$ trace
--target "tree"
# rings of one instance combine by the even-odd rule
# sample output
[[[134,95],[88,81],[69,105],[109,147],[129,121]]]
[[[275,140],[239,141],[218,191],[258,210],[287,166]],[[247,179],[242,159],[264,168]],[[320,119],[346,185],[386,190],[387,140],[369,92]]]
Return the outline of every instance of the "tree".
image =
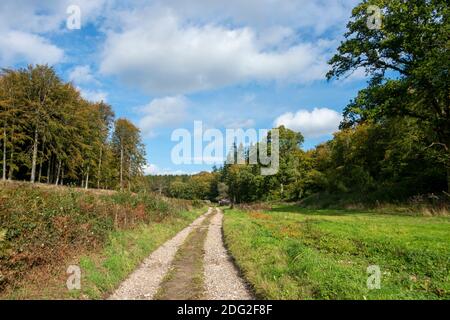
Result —
[[[60,80],[53,69],[46,65],[38,65],[34,67],[30,65],[27,69],[19,69],[20,83],[24,93],[20,98],[20,102],[26,106],[29,117],[29,125],[32,132],[32,146],[30,182],[34,183],[36,179],[36,168],[39,142],[48,126],[53,119],[52,117],[60,101],[57,98],[57,89],[61,84]]]
[[[145,164],[145,151],[142,143],[139,129],[126,119],[120,118],[115,123],[115,128],[112,140],[114,150],[116,155],[119,160],[120,174],[119,181],[120,189],[123,190],[126,176],[127,176],[127,183],[129,190],[131,187],[132,179],[138,176],[142,176],[143,167]]]
[[[102,162],[104,154],[105,145],[107,144],[108,135],[110,131],[113,124],[114,114],[110,105],[107,104],[102,101],[102,102],[96,104],[93,106],[97,109],[100,116],[99,127],[99,132],[100,132],[99,136],[100,140],[99,147],[98,170],[97,175],[97,188],[100,188],[100,184],[102,179]]]
[[[23,88],[22,88],[18,72],[10,69],[3,69],[0,75],[0,118],[3,120],[1,124],[2,128],[2,142],[3,146],[2,167],[2,179],[6,181],[7,173],[7,163],[8,165],[7,152],[9,148],[9,168],[8,179],[11,180],[13,176],[14,171],[17,167],[14,161],[15,152],[17,148],[17,145],[22,143],[26,137],[21,129],[25,126],[28,120],[27,113],[21,111],[19,97],[23,95]]]
[[[370,87],[362,91],[347,112],[347,117],[360,122],[369,115],[380,117],[394,115],[419,119],[423,130],[428,132],[427,138],[431,141],[429,148],[438,148],[436,158],[447,167],[447,187],[450,191],[450,77],[449,73],[450,59],[449,47],[450,43],[449,6],[446,0],[413,0],[409,1],[397,0],[376,0],[372,1],[364,1],[353,9],[351,20],[348,24],[345,39],[338,48],[338,52],[330,61],[331,69],[327,75],[328,79],[342,77],[362,67],[371,78]],[[382,10],[382,24],[380,29],[370,29],[367,25],[367,10],[370,5],[376,5]],[[358,115],[358,109],[363,111]],[[371,97],[376,97],[375,102]]]
[[[185,182],[180,179],[177,179],[170,184],[170,193],[172,197],[183,199],[196,199],[195,194],[194,196],[194,191],[189,184],[189,183]]]
[[[122,175],[126,175],[127,186],[131,189],[131,183],[136,181],[142,174],[142,166],[145,162],[143,148],[138,130],[126,119],[121,119],[125,134],[123,138],[125,152],[121,163],[117,161],[118,155],[110,138],[111,129],[114,118],[112,107],[103,102],[93,103],[82,98],[78,90],[70,83],[63,82],[51,67],[39,65],[16,70],[2,69],[0,75],[0,154],[2,178],[36,181],[44,181],[58,185],[66,183],[80,185],[86,188],[96,185],[98,189],[101,184],[106,188],[113,188],[118,185],[119,165],[122,164]]]
[[[218,195],[216,198],[216,200],[219,200],[228,199],[229,195],[228,192],[229,188],[228,187],[225,183],[221,182],[219,182],[217,186],[218,191]]]

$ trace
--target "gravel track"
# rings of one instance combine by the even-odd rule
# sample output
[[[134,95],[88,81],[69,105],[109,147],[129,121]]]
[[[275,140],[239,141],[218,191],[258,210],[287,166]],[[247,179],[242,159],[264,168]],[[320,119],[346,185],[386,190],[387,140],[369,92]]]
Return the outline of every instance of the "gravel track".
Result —
[[[217,213],[212,217],[205,243],[204,270],[205,279],[206,299],[211,300],[248,300],[253,298],[242,279],[241,279],[237,270],[229,256],[223,242],[222,229],[223,214],[221,210],[217,208]]]
[[[109,298],[111,300],[148,300],[152,299],[158,289],[160,284],[171,265],[173,259],[177,251],[182,244],[193,229],[201,225],[206,216],[213,212],[212,208],[208,208],[208,212],[198,218],[188,226],[171,239],[165,243],[152,253],[149,257],[145,259],[141,266],[132,273]]]
[[[202,245],[204,249],[203,265],[204,269],[204,287],[205,291],[204,298],[210,300],[246,300],[253,299],[252,295],[241,278],[236,268],[228,254],[223,242],[222,230],[223,212],[219,209],[215,209],[209,208],[207,212],[198,218],[187,227],[152,253],[120,286],[108,299],[113,300],[149,300],[154,299],[163,281],[165,276],[171,268],[177,252],[191,233],[201,226],[204,221],[210,214],[214,214],[210,220],[205,241]]]

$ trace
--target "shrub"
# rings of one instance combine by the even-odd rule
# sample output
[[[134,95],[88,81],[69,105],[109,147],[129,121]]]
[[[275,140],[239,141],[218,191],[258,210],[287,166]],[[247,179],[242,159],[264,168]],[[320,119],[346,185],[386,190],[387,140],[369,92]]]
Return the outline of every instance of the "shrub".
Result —
[[[110,232],[116,229],[131,228],[140,224],[160,221],[168,217],[190,209],[192,205],[190,201],[166,199],[155,194],[143,193],[138,194],[128,193],[106,193],[102,194],[97,191],[92,192],[76,189],[66,188],[34,187],[27,184],[11,183],[2,183],[0,187],[0,290],[8,284],[14,286],[14,281],[22,276],[29,270],[33,268],[46,265],[61,260],[71,250],[88,250],[102,245],[107,239]]]

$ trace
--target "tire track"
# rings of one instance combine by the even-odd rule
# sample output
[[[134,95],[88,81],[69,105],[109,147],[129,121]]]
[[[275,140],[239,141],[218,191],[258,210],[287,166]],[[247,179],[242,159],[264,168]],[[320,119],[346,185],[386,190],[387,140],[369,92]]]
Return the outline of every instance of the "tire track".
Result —
[[[248,300],[253,298],[245,283],[239,275],[239,273],[232,261],[224,245],[222,232],[223,212],[217,208],[217,214],[212,217],[205,243],[205,252],[204,263],[205,279],[206,299],[213,300]]]

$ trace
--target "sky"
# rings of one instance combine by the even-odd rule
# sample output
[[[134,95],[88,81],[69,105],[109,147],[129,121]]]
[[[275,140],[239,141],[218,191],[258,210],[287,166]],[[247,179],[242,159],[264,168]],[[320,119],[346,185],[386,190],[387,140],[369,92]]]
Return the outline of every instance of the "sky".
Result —
[[[338,128],[343,109],[366,83],[364,73],[356,72],[346,79],[327,81],[325,75],[329,68],[327,62],[335,52],[345,32],[345,26],[357,1],[353,0],[221,0],[156,0],[152,1],[134,0],[127,1],[109,0],[1,0],[0,5],[0,67],[22,67],[28,64],[51,64],[64,80],[72,82],[89,101],[105,101],[111,105],[117,117],[126,117],[139,127],[146,147],[147,161],[146,173],[153,174],[193,173],[211,169],[211,163],[178,165],[172,161],[171,151],[177,143],[170,138],[175,129],[184,128],[193,133],[194,121],[202,121],[204,128],[228,129],[239,128],[269,129],[281,125],[302,133],[305,138],[303,149],[309,149],[322,142],[329,140]]]

